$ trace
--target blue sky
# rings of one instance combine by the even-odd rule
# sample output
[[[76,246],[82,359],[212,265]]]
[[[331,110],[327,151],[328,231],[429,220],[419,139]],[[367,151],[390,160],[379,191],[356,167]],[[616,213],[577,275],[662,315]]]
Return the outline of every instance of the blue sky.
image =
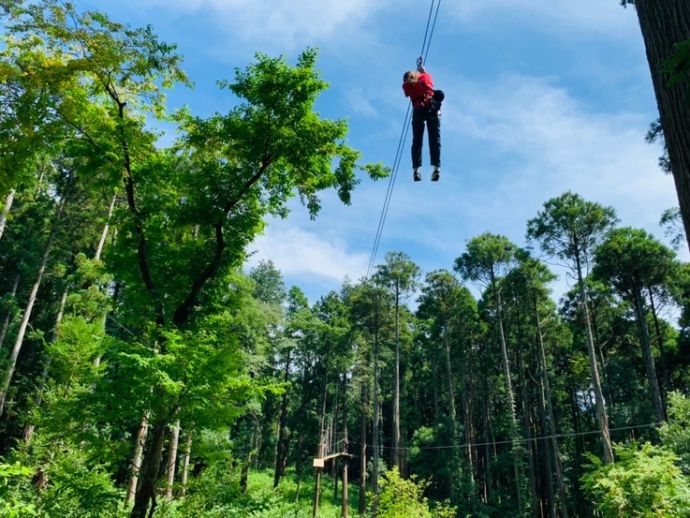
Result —
[[[587,199],[615,207],[623,225],[643,228],[664,238],[658,223],[662,211],[677,204],[672,179],[657,168],[658,146],[643,141],[649,124],[658,115],[635,11],[621,8],[618,0],[442,0],[427,64],[437,87],[446,92],[442,121],[442,179],[438,184],[429,182],[428,149],[424,148],[424,182],[412,183],[408,139],[377,257],[380,262],[388,250],[405,251],[425,272],[451,267],[469,238],[486,231],[502,234],[524,246],[526,223],[549,198],[573,189]],[[216,79],[232,78],[234,68],[251,63],[255,51],[285,55],[292,62],[307,45],[320,48],[319,70],[332,87],[317,102],[317,111],[327,118],[346,118],[350,125],[349,143],[363,153],[363,161],[393,163],[407,105],[400,88],[402,72],[413,67],[421,46],[430,2],[396,0],[76,0],[76,6],[107,11],[113,19],[135,26],[150,24],[163,40],[177,43],[195,90],[178,89],[169,96],[172,108],[187,103],[194,114],[204,115],[230,110],[233,99],[215,86]],[[287,220],[271,221],[264,235],[254,243],[252,262],[270,258],[282,272],[288,285],[298,284],[313,301],[331,289],[338,290],[346,276],[356,281],[365,274],[388,182],[362,181],[349,208],[341,205],[333,194],[325,194],[322,212],[315,222],[298,203]],[[570,283],[564,275],[554,288],[557,295]]]

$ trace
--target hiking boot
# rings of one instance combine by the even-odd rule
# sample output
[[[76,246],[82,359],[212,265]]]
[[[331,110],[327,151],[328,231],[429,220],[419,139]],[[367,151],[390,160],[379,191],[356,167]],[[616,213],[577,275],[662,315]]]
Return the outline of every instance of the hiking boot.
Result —
[[[431,177],[431,181],[435,182],[439,180],[440,176],[440,169],[436,168],[433,173]]]
[[[418,169],[416,167],[413,172],[413,178],[415,182],[418,182],[422,180],[421,174],[420,174]]]

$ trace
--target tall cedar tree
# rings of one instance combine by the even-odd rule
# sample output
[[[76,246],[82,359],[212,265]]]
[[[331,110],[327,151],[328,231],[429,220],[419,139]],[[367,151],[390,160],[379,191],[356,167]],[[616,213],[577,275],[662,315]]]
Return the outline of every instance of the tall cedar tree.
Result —
[[[674,179],[687,241],[690,247],[690,70],[688,58],[688,42],[690,42],[690,3],[686,0],[621,0],[622,5],[634,5],[637,12],[651,74],[668,155],[670,167]]]
[[[546,253],[570,261],[571,267],[576,273],[581,305],[584,315],[590,369],[597,413],[604,452],[605,462],[613,462],[613,450],[609,430],[609,425],[604,396],[601,385],[600,373],[592,329],[588,300],[584,278],[584,272],[594,248],[605,232],[612,226],[616,219],[614,210],[585,200],[576,194],[567,192],[559,197],[548,200],[535,218],[529,220],[527,234],[529,239],[537,241]]]

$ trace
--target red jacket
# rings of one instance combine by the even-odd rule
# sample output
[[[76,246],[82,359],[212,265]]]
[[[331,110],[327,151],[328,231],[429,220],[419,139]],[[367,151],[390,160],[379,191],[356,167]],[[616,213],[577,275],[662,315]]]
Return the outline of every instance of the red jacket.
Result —
[[[425,72],[420,74],[418,81],[413,83],[407,82],[403,83],[402,87],[406,97],[410,97],[414,110],[428,106],[434,92],[432,76],[428,73]]]

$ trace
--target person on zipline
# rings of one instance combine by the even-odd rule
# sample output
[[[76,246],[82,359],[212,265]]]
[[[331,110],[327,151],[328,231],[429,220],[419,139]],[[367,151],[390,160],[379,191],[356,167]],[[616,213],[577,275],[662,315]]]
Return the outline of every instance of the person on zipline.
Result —
[[[431,164],[435,168],[430,180],[438,181],[440,177],[440,151],[441,147],[440,132],[440,126],[441,104],[445,96],[441,90],[434,90],[432,76],[424,69],[422,57],[417,59],[417,70],[404,72],[402,87],[405,95],[411,99],[413,109],[412,122],[413,137],[411,150],[414,181],[421,181],[421,175],[419,169],[422,164],[422,153],[423,137],[425,124],[428,132]]]

